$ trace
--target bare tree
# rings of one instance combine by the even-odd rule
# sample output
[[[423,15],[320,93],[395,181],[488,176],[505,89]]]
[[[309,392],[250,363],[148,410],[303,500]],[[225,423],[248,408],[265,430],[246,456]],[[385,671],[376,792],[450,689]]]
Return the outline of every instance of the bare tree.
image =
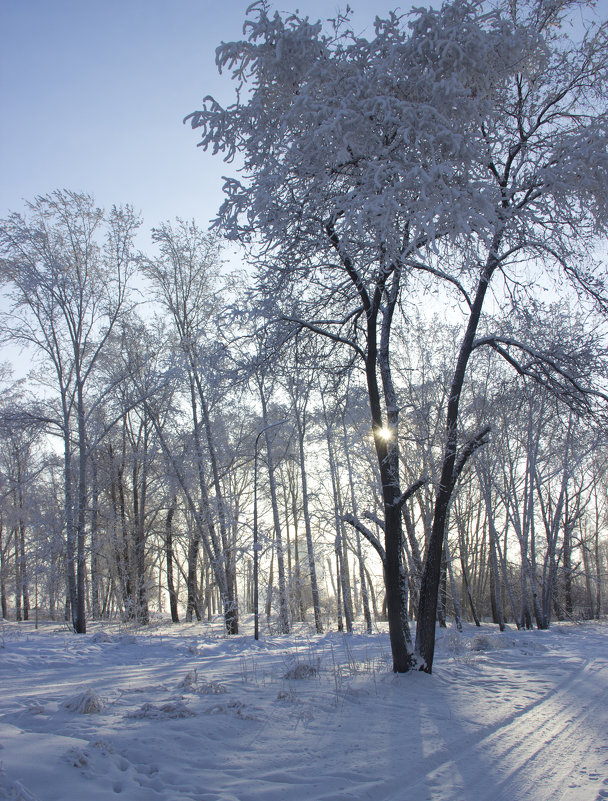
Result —
[[[67,191],[57,191],[27,204],[27,215],[14,214],[0,223],[0,271],[10,305],[3,317],[5,337],[33,351],[50,383],[59,396],[60,411],[55,422],[64,444],[64,508],[69,592],[73,627],[79,634],[86,631],[85,613],[87,470],[87,407],[86,390],[95,367],[113,329],[125,308],[129,278],[134,267],[132,247],[133,237],[139,223],[131,209],[114,207],[107,213],[96,207],[92,197]],[[76,453],[76,471],[73,477],[74,449]]]

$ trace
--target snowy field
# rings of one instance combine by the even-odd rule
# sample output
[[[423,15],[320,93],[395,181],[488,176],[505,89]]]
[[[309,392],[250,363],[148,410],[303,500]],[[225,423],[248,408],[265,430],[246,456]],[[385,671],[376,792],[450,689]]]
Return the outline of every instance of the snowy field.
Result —
[[[296,633],[288,637],[265,637],[256,644],[251,636],[223,637],[220,626],[158,625],[146,631],[94,626],[86,636],[75,636],[57,625],[0,624],[0,798],[16,801],[101,801],[120,797],[126,801],[311,801],[350,799],[378,801],[598,801],[608,798],[608,625],[555,625],[549,632],[499,632],[494,628],[440,631],[434,674],[392,675],[387,636]]]

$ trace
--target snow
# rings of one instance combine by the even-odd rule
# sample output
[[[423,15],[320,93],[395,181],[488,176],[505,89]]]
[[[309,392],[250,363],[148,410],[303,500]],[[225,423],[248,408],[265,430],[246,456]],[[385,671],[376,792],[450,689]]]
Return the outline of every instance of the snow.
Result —
[[[92,626],[89,635],[74,635],[55,624],[0,624],[0,798],[15,801],[97,801],[121,797],[130,801],[297,801],[430,799],[434,801],[598,801],[608,798],[608,625],[598,624],[557,624],[549,631],[498,631],[493,627],[440,630],[434,675],[391,673],[387,633],[315,635],[303,627],[289,636],[264,636],[257,644],[250,634],[227,638],[218,624],[154,624],[151,628],[129,631],[116,625]]]

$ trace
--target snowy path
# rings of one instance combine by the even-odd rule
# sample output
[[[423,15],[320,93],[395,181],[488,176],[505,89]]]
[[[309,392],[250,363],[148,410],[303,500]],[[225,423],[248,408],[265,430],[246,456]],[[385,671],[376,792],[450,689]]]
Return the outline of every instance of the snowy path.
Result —
[[[387,635],[295,635],[256,642],[247,636],[230,639],[198,626],[160,627],[150,633],[73,636],[49,627],[38,632],[13,625],[5,627],[0,655],[0,799],[20,801],[94,801],[121,798],[130,801],[418,801],[598,801],[608,798],[608,626],[557,626],[549,632],[497,632],[487,626],[481,635],[472,626],[464,636],[442,631],[435,674],[395,676],[389,672]],[[84,715],[63,706],[87,689],[105,705],[98,711]]]

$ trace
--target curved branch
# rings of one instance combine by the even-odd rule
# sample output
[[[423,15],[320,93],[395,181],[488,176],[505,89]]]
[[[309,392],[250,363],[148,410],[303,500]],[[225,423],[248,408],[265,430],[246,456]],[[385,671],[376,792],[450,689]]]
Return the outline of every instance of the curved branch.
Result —
[[[342,520],[352,526],[364,536],[376,550],[380,557],[384,566],[386,562],[386,553],[383,547],[375,535],[364,525],[356,518],[352,515],[346,514],[342,516]]]
[[[487,336],[474,341],[474,349],[486,345],[490,347],[505,359],[520,375],[530,377],[542,385],[551,389],[555,386],[543,379],[540,374],[532,369],[535,364],[543,365],[552,370],[569,384],[581,397],[592,396],[608,402],[608,394],[596,389],[584,386],[573,376],[548,355],[512,338],[497,336]],[[521,363],[508,352],[507,347],[514,347],[531,357],[533,361],[526,365]]]
[[[484,445],[488,443],[491,430],[491,426],[487,425],[467,441],[463,446],[458,455],[453,468],[453,485],[455,485],[466,463],[473,453]]]
[[[406,490],[395,500],[394,505],[400,511],[404,505],[414,493],[428,482],[428,476],[423,476],[415,482]]]
[[[293,323],[312,332],[330,339],[336,342],[347,345],[353,349],[361,358],[365,360],[365,353],[356,343],[346,338],[333,333],[312,323],[307,322],[298,318],[284,316],[280,318],[283,321]]]
[[[472,302],[468,293],[458,280],[443,271],[421,262],[414,262],[407,260],[407,266],[422,272],[426,272],[433,275],[454,285],[461,293],[470,309],[472,308]]]

